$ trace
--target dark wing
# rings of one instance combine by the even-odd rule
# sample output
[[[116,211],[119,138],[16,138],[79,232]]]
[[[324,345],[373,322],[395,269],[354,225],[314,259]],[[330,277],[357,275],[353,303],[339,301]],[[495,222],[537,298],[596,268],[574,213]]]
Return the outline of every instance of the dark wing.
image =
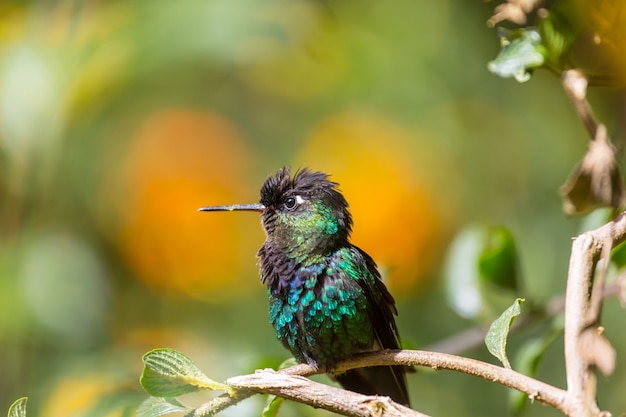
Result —
[[[400,341],[397,327],[394,317],[397,313],[394,300],[381,279],[375,263],[372,258],[359,248],[352,246],[351,251],[358,265],[365,264],[370,275],[364,279],[358,280],[370,304],[369,315],[377,342],[373,349],[400,349]],[[405,372],[413,368],[402,366],[383,366],[377,367],[363,368],[351,370],[341,375],[336,375],[336,379],[347,389],[367,394],[385,395],[390,397],[395,401],[402,404],[409,405],[406,377]]]
[[[366,253],[357,247],[353,246],[352,249],[356,256],[362,257],[369,273],[372,275],[372,279],[366,279],[359,282],[373,308],[370,315],[373,324],[382,349],[400,349],[400,339],[398,329],[395,320],[397,313],[394,299],[381,279],[380,274],[374,260]]]

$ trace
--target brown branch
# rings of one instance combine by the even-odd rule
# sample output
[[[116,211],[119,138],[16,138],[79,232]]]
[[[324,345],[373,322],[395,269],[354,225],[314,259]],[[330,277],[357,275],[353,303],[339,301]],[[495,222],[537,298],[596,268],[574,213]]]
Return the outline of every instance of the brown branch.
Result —
[[[576,414],[581,416],[596,415],[599,411],[595,398],[596,390],[596,381],[595,374],[587,362],[583,360],[581,348],[579,341],[580,337],[587,326],[586,318],[590,300],[592,279],[597,257],[597,242],[591,233],[587,233],[576,238],[573,244],[568,277],[565,310],[565,333],[564,337],[566,374],[569,399],[575,403]]]
[[[568,394],[568,403],[572,404],[572,410],[571,417],[595,416],[602,415],[596,402],[596,375],[594,371],[595,365],[589,343],[589,331],[595,331],[599,338],[601,333],[589,327],[598,324],[589,322],[591,310],[597,307],[592,304],[591,297],[595,267],[607,242],[613,247],[626,240],[626,214],[624,212],[613,221],[593,231],[585,233],[577,237],[573,243],[567,283],[565,307],[565,360]]]
[[[435,352],[414,350],[401,350],[399,351],[385,351],[358,355],[340,364],[337,370],[341,371],[362,366],[369,363],[369,366],[398,364],[416,366],[423,366],[438,370],[442,369],[455,371],[479,377],[525,393],[532,399],[556,408],[567,414],[568,408],[566,401],[566,391],[522,374],[510,369],[473,359],[447,354]]]
[[[429,417],[429,416],[391,401],[388,397],[368,396],[319,383],[303,377],[320,373],[304,363],[277,371],[271,369],[259,370],[254,374],[232,377],[225,382],[237,390],[236,397],[224,394],[206,403],[189,413],[187,417],[209,417],[255,394],[269,394],[330,411],[350,417],[375,416],[386,417]]]
[[[316,382],[304,377],[271,370],[263,370],[254,374],[235,377],[231,378],[226,381],[231,386],[262,393],[275,395],[309,405],[316,408],[322,408],[344,416],[355,417],[369,416],[392,417],[429,417],[423,414],[398,404],[387,397],[369,396],[345,390]]]
[[[382,416],[418,416],[425,417],[425,415],[394,403],[386,397],[366,396],[315,382],[302,377],[320,373],[304,363],[278,371],[268,370],[258,371],[254,374],[232,377],[225,382],[237,389],[239,394],[235,398],[223,395],[197,409],[190,415],[196,417],[205,417],[210,416],[248,397],[253,393],[271,394],[334,412],[343,415],[356,417],[373,415]],[[479,377],[525,393],[533,400],[556,408],[569,415],[570,405],[567,401],[567,393],[563,390],[506,368],[476,360],[442,353],[412,350],[394,350],[360,354],[337,365],[335,371],[342,372],[350,369],[371,366],[401,365],[430,367],[436,370],[446,369]]]

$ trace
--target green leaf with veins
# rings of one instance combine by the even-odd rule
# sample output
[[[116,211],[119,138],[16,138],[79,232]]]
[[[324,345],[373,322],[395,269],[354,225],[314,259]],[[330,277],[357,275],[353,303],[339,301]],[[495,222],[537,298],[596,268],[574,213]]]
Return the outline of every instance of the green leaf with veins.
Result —
[[[501,361],[506,368],[511,368],[509,361],[506,354],[506,348],[509,332],[514,319],[522,312],[520,306],[525,300],[518,297],[513,304],[508,309],[503,312],[499,318],[495,320],[489,329],[485,339],[485,343],[489,352]]]

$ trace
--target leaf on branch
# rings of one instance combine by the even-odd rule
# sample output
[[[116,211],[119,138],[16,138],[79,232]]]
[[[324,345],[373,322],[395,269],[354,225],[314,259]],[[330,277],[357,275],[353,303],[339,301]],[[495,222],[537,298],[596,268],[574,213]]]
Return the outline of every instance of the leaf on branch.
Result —
[[[614,248],[612,250],[610,260],[613,265],[619,270],[626,267],[626,243],[622,242]],[[620,293],[621,286],[626,285],[621,282],[626,280],[620,276],[616,282],[618,286],[618,291],[617,295],[623,305],[622,295]]]
[[[599,125],[594,139],[589,144],[589,148],[581,163],[576,168],[560,191],[563,199],[563,209],[566,214],[571,215],[584,214],[600,207],[612,207],[617,208],[624,205],[626,195],[623,181],[618,164],[617,149],[610,143],[605,125]]]
[[[542,40],[542,44],[544,48],[544,56],[546,61],[544,66],[551,69],[556,73],[560,74],[567,69],[572,67],[571,58],[571,49],[574,42],[579,34],[579,30],[565,13],[556,6],[549,11],[545,9],[541,11],[537,30]]]
[[[518,297],[513,304],[501,314],[501,316],[492,323],[485,338],[485,343],[489,352],[501,361],[506,368],[511,368],[509,361],[506,355],[506,348],[508,336],[513,321],[521,312],[520,306],[525,300]]]
[[[145,354],[143,358],[144,365],[144,370],[140,379],[141,385],[147,393],[155,397],[176,397],[188,393],[197,391],[203,389],[220,390],[229,393],[232,397],[233,393],[232,387],[215,381],[206,376],[188,357],[172,349],[155,349]]]
[[[545,61],[545,49],[542,44],[542,40],[540,35],[535,29],[521,29],[514,31],[506,31],[502,28],[499,33],[502,48],[495,60],[489,62],[488,67],[490,72],[503,78],[507,78],[514,77],[519,83],[529,81],[533,70],[543,65]]]
[[[269,395],[267,399],[266,405],[262,413],[262,417],[275,417],[277,416],[281,406],[284,402],[284,398],[273,395]]]
[[[22,397],[15,401],[9,408],[8,413],[8,417],[26,417],[26,413],[27,397]]]
[[[185,406],[174,398],[163,398],[151,397],[142,402],[137,411],[136,417],[158,417],[177,412],[185,412],[191,409]]]
[[[503,78],[513,77],[519,82],[528,81],[533,71],[540,67],[546,68],[557,74],[573,67],[571,60],[571,52],[573,44],[579,35],[580,29],[571,20],[567,14],[555,8],[551,8],[551,10],[543,9],[538,10],[538,19],[536,27],[528,27],[515,30],[508,30],[498,27],[501,44],[501,49],[496,59],[488,64],[488,69],[493,73]]]

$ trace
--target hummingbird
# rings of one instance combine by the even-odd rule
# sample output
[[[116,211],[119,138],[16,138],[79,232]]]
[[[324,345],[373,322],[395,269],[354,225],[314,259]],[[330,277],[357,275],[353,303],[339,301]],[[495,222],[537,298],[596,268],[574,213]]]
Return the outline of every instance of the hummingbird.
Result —
[[[353,223],[346,199],[338,189],[338,184],[330,180],[327,174],[300,168],[292,177],[289,167],[284,167],[268,178],[260,189],[260,203],[202,207],[198,211],[259,211],[266,239],[257,254],[261,281],[267,288],[269,303],[269,318],[278,338],[300,363],[306,363],[316,370],[329,373],[337,363],[357,353],[400,348],[398,329],[394,317],[397,313],[394,299],[383,282],[374,259],[349,241]],[[409,406],[405,372],[413,369],[405,366],[381,366],[355,369],[329,375],[346,389],[368,395],[384,395],[401,404]]]

